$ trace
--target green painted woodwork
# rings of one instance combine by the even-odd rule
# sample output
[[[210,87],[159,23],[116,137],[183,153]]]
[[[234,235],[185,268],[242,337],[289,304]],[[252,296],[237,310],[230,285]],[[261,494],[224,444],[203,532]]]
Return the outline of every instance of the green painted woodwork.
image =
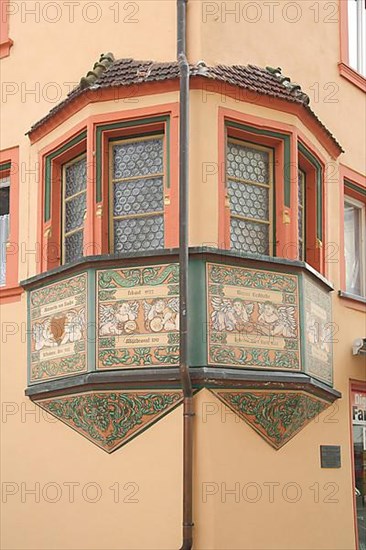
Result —
[[[317,225],[316,229],[317,237],[322,243],[323,235],[323,170],[322,166],[316,157],[300,142],[298,143],[299,152],[305,156],[314,167],[316,171],[316,221]]]
[[[189,265],[189,274],[188,319],[189,334],[188,349],[189,364],[192,366],[203,366],[207,365],[207,329],[206,312],[207,308],[206,287],[206,277],[205,262],[198,258],[192,258]]]
[[[258,135],[273,137],[282,140],[284,144],[284,202],[285,206],[290,207],[291,193],[291,175],[290,171],[291,165],[291,159],[290,136],[286,134],[278,132],[267,130],[255,128],[251,126],[231,121],[226,121],[226,128],[234,128],[242,130]],[[274,197],[275,195],[275,177],[274,179]],[[274,220],[275,222],[275,215]]]
[[[0,164],[0,172],[10,170],[11,168],[11,162],[5,162],[7,163]]]
[[[52,185],[52,164],[55,158],[62,154],[75,145],[86,139],[87,134],[85,130],[71,140],[48,155],[46,156],[45,161],[44,188],[44,221],[46,222],[50,220],[51,214]]]
[[[350,180],[345,179],[344,181],[344,185],[346,189],[350,189],[360,194],[365,197],[366,197],[366,188],[356,184],[356,183],[348,181]]]
[[[177,263],[159,263],[142,266],[138,259],[130,267],[97,269],[98,265],[71,276],[67,270],[48,285],[46,280],[38,281],[38,287],[28,293],[28,321],[29,325],[28,366],[30,385],[81,373],[87,371],[177,367],[179,363],[179,332],[176,326],[162,326],[166,313],[174,324],[177,320],[176,309],[178,301],[179,267]],[[226,256],[218,257],[217,263],[208,262],[205,256],[194,254],[190,257],[189,272],[189,364],[194,367],[220,367],[301,372],[305,372],[332,387],[332,358],[326,342],[316,341],[308,325],[318,327],[320,336],[326,334],[327,326],[323,327],[322,317],[331,328],[330,292],[321,284],[317,284],[299,268],[265,263],[248,264],[246,258],[236,258],[235,263]],[[67,321],[69,313],[77,314],[84,303],[87,313],[85,335],[80,341],[70,341],[74,350],[63,349],[57,338],[46,343],[45,356],[41,357],[41,350],[34,340],[37,329],[48,330],[47,321],[62,313]],[[242,319],[234,307],[234,301],[240,301],[246,307],[246,316]],[[272,305],[273,321],[265,321],[263,309],[266,303]],[[158,300],[164,303],[164,308],[150,317],[148,313]],[[234,324],[240,321],[238,328],[227,326],[214,326],[214,322],[225,324],[225,319]],[[60,303],[59,311],[43,309],[55,303]],[[311,283],[309,288],[303,287],[308,278]],[[121,314],[124,303],[129,311]],[[239,338],[235,340],[236,330]]]
[[[130,120],[102,125],[98,125],[96,128],[96,202],[98,203],[102,201],[102,164],[103,160],[102,149],[103,132],[112,130],[130,128],[132,129],[138,126],[155,123],[164,122],[166,126],[166,145],[167,143],[166,152],[167,156],[166,161],[166,187],[170,188],[170,118],[167,114],[166,116],[160,116]],[[140,137],[151,134],[147,132],[145,133],[139,134]]]

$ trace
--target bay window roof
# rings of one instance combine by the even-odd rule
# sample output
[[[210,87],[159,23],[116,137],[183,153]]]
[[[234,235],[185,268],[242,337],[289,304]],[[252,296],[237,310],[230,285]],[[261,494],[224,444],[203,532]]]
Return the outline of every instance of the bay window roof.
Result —
[[[91,71],[81,78],[80,84],[71,91],[64,100],[57,105],[44,117],[33,125],[28,133],[30,137],[47,122],[66,108],[70,109],[75,101],[83,96],[89,101],[97,101],[101,91],[108,89],[179,80],[179,64],[175,61],[169,62],[140,61],[129,58],[115,60],[113,54],[107,53],[102,55]],[[222,65],[208,66],[202,61],[190,66],[190,76],[192,80],[202,78],[229,87],[230,85],[247,91],[249,101],[254,102],[249,93],[267,96],[291,103],[297,106],[300,111],[305,110],[320,128],[327,138],[331,140],[338,150],[338,154],[343,151],[342,147],[309,106],[310,101],[308,95],[302,91],[300,85],[292,82],[289,77],[283,75],[280,67],[274,68],[270,67],[262,68],[252,65],[234,65],[228,66]]]

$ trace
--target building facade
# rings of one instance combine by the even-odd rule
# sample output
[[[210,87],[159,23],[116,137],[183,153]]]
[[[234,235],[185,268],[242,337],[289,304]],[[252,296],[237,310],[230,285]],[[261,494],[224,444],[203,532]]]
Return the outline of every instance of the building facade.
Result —
[[[179,67],[176,58],[176,2],[29,2],[1,0],[0,276],[2,435],[2,546],[7,549],[179,549],[182,529],[183,394],[179,372],[179,169],[180,155]],[[189,363],[194,393],[193,549],[366,549],[366,268],[365,69],[366,9],[363,0],[324,2],[207,2],[196,0],[187,2],[187,44],[190,67],[189,166]]]

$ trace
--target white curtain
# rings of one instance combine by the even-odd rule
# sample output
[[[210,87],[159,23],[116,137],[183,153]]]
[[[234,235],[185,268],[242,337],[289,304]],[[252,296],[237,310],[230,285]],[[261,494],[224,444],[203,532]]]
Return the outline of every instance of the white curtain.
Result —
[[[4,286],[6,281],[6,244],[8,239],[9,231],[9,214],[0,216],[0,286]]]

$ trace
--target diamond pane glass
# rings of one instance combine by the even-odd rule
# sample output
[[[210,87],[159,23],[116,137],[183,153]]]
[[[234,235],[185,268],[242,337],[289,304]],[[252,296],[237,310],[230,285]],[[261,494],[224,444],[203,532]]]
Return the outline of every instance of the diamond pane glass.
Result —
[[[122,252],[126,253],[150,250],[156,250],[164,248],[164,220],[162,215],[137,218],[130,218],[114,221],[114,250],[117,252]]]
[[[65,194],[66,198],[71,196],[85,189],[86,189],[86,158],[84,158],[66,167],[65,172]]]
[[[229,180],[228,183],[228,192],[230,200],[231,213],[241,215],[245,217],[269,221],[269,189],[267,188]]]
[[[228,176],[247,180],[259,183],[269,183],[269,153],[265,151],[260,150],[236,143],[228,142],[227,149],[227,172]]]
[[[119,182],[114,184],[114,216],[121,216],[160,211],[164,210],[163,191],[163,178],[154,178]]]
[[[74,229],[83,226],[84,220],[84,216],[86,209],[86,193],[82,193],[81,195],[78,195],[65,203],[65,233],[68,233]]]
[[[82,230],[65,237],[65,263],[68,263],[80,258],[83,256],[83,230]]]
[[[268,255],[269,253],[269,228],[268,224],[254,223],[235,218],[231,218],[231,249],[240,251]]]
[[[163,139],[151,139],[115,145],[113,148],[113,179],[129,178],[136,176],[145,176],[154,174],[163,173]]]

